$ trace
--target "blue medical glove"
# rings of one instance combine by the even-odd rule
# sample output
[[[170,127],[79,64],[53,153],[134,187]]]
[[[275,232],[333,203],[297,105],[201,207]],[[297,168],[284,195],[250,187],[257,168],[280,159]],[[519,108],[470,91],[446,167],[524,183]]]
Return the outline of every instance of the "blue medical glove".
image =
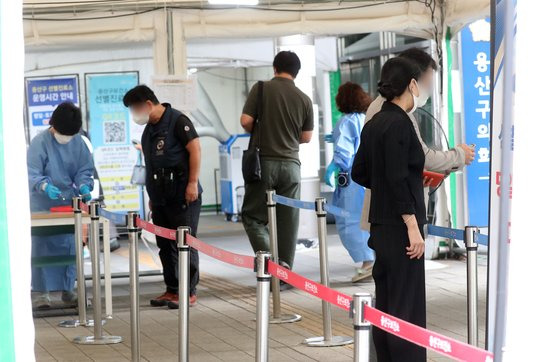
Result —
[[[51,200],[55,200],[59,199],[62,193],[59,188],[51,184],[47,184],[47,185],[44,190],[44,191]]]
[[[324,137],[325,142],[329,143],[333,143],[333,135],[331,132],[330,134],[326,134]]]
[[[86,185],[82,185],[81,187],[80,185],[79,191],[80,195],[82,195],[84,201],[87,202],[91,200],[92,199],[90,187]]]
[[[337,165],[332,162],[331,162],[327,168],[325,174],[325,183],[331,187],[335,187],[335,176],[338,171],[339,173],[339,169]]]

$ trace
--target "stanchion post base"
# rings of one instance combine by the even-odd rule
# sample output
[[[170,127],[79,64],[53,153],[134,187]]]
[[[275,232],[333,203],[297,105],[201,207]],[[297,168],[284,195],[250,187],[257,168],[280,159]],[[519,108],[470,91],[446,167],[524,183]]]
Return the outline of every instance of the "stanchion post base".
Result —
[[[80,326],[89,327],[93,327],[94,325],[94,320],[88,320],[83,324],[78,320],[65,320],[60,322],[59,322],[58,326],[64,328],[76,328]],[[106,320],[102,320],[102,325],[106,325]]]
[[[305,340],[305,344],[310,347],[332,347],[348,345],[353,343],[353,338],[346,336],[333,336],[330,341],[325,341],[324,337],[320,336],[321,337],[312,337]]]
[[[279,318],[274,318],[272,314],[269,318],[269,323],[272,324],[277,324],[292,323],[300,321],[302,318],[300,315],[296,314],[281,314]]]
[[[114,344],[120,343],[123,341],[122,337],[118,336],[103,336],[100,338],[96,338],[93,336],[82,336],[74,338],[73,342],[77,344],[99,345]]]

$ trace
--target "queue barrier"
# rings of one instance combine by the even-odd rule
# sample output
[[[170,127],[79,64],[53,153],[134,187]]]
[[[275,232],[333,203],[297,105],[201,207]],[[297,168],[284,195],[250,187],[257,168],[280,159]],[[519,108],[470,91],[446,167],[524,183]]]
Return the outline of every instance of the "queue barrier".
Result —
[[[103,223],[104,259],[103,263],[104,267],[105,291],[105,316],[108,320],[112,318],[112,275],[110,271],[110,243],[109,226],[111,222],[120,225],[127,223],[125,215],[107,211],[94,201],[88,204],[84,203],[81,197],[74,197],[72,200],[72,206],[74,217],[74,236],[76,253],[75,257],[66,257],[58,263],[62,265],[76,264],[76,275],[78,303],[78,319],[68,320],[64,320],[59,323],[59,327],[72,328],[83,326],[91,327],[95,325],[94,320],[87,319],[86,315],[87,295],[86,297],[83,249],[82,214],[92,216],[96,223]],[[97,247],[99,252],[92,256],[92,270],[98,267],[94,258],[99,259],[100,251],[98,244]],[[92,254],[95,242],[94,239],[99,233],[99,228],[97,228],[96,235],[90,235],[90,243]],[[91,233],[95,226],[93,222],[89,232]],[[92,280],[96,283],[100,284],[100,279],[97,283],[92,275]],[[106,320],[102,318],[101,323],[105,324]],[[92,296],[94,300],[97,297],[93,294]],[[50,264],[54,264],[49,260],[47,260]],[[100,264],[98,270],[100,274]],[[43,257],[38,260],[42,261]]]
[[[295,199],[293,199],[283,196],[275,194],[273,197],[273,200],[278,203],[287,206],[295,208],[308,210],[313,211],[315,210],[315,203],[313,202],[303,201]]]
[[[459,240],[463,240],[466,244],[467,266],[467,301],[468,327],[468,344],[478,346],[478,282],[477,253],[478,245],[488,245],[488,235],[482,235],[477,227],[468,226],[463,230],[444,227],[433,225],[427,225],[427,233],[430,235]],[[339,217],[350,217],[351,213],[338,207],[321,202],[322,198],[318,198],[315,204],[315,209],[319,218],[319,239],[321,278],[322,284],[328,286],[328,275],[323,276],[323,269],[328,270],[328,263],[325,242],[325,238],[320,234],[325,234],[325,221],[321,224],[322,221],[318,212],[320,209]],[[300,201],[277,195],[276,196],[274,191],[273,198],[274,200],[286,206],[295,207],[301,209],[310,209],[310,202]],[[330,312],[323,307],[323,319],[325,334],[326,336],[328,328],[326,324],[330,323]],[[274,307],[276,301],[274,297]]]
[[[131,248],[137,248],[138,233],[143,229],[170,240],[179,242],[179,252],[187,252],[191,246],[209,256],[231,265],[255,270],[257,277],[257,316],[256,361],[262,362],[268,360],[268,331],[270,280],[274,277],[320,299],[324,302],[347,311],[354,322],[354,335],[356,346],[354,350],[354,361],[369,361],[369,345],[371,325],[423,347],[457,360],[477,362],[493,362],[493,353],[418,326],[392,316],[372,307],[370,294],[358,293],[352,297],[299,275],[273,261],[269,252],[258,252],[255,257],[233,253],[207,244],[191,235],[189,227],[182,227],[177,230],[162,228],[141,219],[136,212],[128,213],[126,221],[131,238]],[[179,255],[180,284],[179,289],[181,303],[179,309],[179,361],[188,361],[188,294],[189,268],[185,268],[190,258]],[[131,250],[130,268],[131,280],[131,328],[135,329],[132,333],[132,361],[140,361],[139,334],[138,283],[137,250]],[[120,337],[102,335],[102,325],[100,322],[95,329],[95,335],[87,338],[100,343],[115,343]],[[98,239],[99,223],[93,223],[90,231],[93,243]],[[100,316],[99,308],[95,309],[96,304],[100,306],[100,298],[93,297],[96,321]],[[98,205],[90,203],[89,208],[92,218],[97,216]],[[327,210],[318,203],[312,208],[322,212]],[[475,234],[476,230],[470,230],[465,235]],[[78,210],[83,210],[83,205],[79,205]],[[94,245],[94,251],[98,253],[98,249]],[[98,271],[94,276],[94,285]],[[310,203],[305,203],[307,210]]]
[[[465,240],[464,230],[445,227],[429,224],[427,227],[429,235],[453,239],[460,240]],[[283,205],[304,210],[308,210],[315,211],[315,202],[304,201],[293,199],[280,195],[274,194],[273,199],[276,202]],[[352,216],[350,212],[333,205],[326,204],[325,209],[327,212],[335,216],[344,217],[348,217]],[[488,236],[480,233],[476,233],[475,238],[476,243],[482,245],[488,246]],[[354,216],[360,216],[360,215],[352,215]]]
[[[441,354],[458,360],[476,362],[474,361],[487,362],[492,361],[493,355],[487,351],[456,340],[418,326],[387,314],[369,306],[364,306],[364,319],[369,321],[372,325],[385,331],[423,347],[432,350]],[[330,303],[344,310],[349,311],[354,309],[353,300],[350,296],[341,293],[301,276],[270,261],[269,260],[268,265],[269,273],[301,290],[306,292]],[[368,361],[368,355],[363,361]]]
[[[275,208],[275,202],[287,206],[306,210],[315,211],[317,218],[319,249],[319,257],[320,281],[323,286],[329,287],[329,269],[327,239],[327,225],[326,218],[328,206],[325,199],[321,197],[317,198],[314,203],[310,202],[287,198],[276,194],[274,190],[267,190],[268,196],[273,204],[268,203],[268,208]],[[335,336],[332,334],[331,311],[331,307],[329,303],[323,300],[322,307],[323,336],[307,338],[304,342],[306,345],[314,347],[333,347],[345,345],[353,343],[353,339],[348,336]],[[279,309],[279,290],[272,288],[273,300],[274,310]],[[272,255],[272,261],[278,263],[277,250],[276,245],[271,245]],[[276,231],[275,227],[269,227],[270,237],[271,242],[277,239]],[[275,213],[269,215],[269,226],[276,224]],[[331,206],[330,210],[338,213],[343,214],[344,210]],[[274,275],[271,282],[277,282]],[[272,287],[276,285],[272,283]]]
[[[272,261],[279,263],[277,221],[276,201],[273,199],[276,194],[274,190],[266,190],[268,220],[268,225],[269,243]],[[269,319],[269,323],[274,324],[292,323],[300,321],[303,318],[297,314],[281,313],[280,286],[280,281],[276,278],[271,278],[272,304],[273,306],[272,311],[272,315]]]
[[[465,230],[456,229],[434,225],[429,224],[427,227],[428,235],[436,236],[446,238],[465,241]],[[488,245],[488,236],[477,232],[475,235],[475,239],[474,241],[478,244],[486,246]]]
[[[79,344],[100,345],[122,343],[122,337],[111,335],[105,335],[103,329],[102,307],[101,298],[100,263],[100,212],[100,204],[96,201],[91,201],[88,205],[81,204],[81,199],[77,197],[73,199],[73,205],[76,223],[75,228],[76,254],[78,287],[78,295],[79,325],[88,325],[88,321],[85,318],[85,277],[83,271],[83,246],[81,238],[81,214],[87,206],[87,211],[91,220],[91,224],[89,230],[89,241],[91,253],[92,275],[92,300],[94,317],[93,322],[94,331],[93,335],[75,337],[73,342]],[[107,249],[108,245],[105,245],[105,253],[111,253]],[[106,279],[106,283],[110,283],[110,279]]]
[[[114,223],[115,224],[121,225],[125,225],[127,221],[126,216],[127,215],[116,213],[110,212],[103,208],[99,208],[99,215],[104,218]]]

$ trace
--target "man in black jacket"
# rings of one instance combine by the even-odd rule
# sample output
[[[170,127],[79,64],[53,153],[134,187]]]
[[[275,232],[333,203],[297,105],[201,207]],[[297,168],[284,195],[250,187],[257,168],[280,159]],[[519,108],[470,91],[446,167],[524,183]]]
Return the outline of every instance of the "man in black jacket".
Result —
[[[198,135],[191,121],[183,114],[166,103],[160,104],[152,90],[143,84],[127,92],[123,100],[125,106],[130,108],[135,123],[146,126],[142,136],[142,147],[146,163],[146,188],[149,195],[153,221],[156,225],[174,230],[180,226],[190,226],[193,237],[196,235],[201,207],[201,197],[202,189],[198,180],[200,172],[201,152]],[[166,292],[151,301],[151,306],[167,306],[171,309],[178,309],[178,250],[176,242],[157,236],[157,244],[160,249],[160,258],[163,266],[164,280],[167,287]],[[191,248],[190,257],[190,306],[196,303],[196,289],[199,279],[199,259],[197,250]]]

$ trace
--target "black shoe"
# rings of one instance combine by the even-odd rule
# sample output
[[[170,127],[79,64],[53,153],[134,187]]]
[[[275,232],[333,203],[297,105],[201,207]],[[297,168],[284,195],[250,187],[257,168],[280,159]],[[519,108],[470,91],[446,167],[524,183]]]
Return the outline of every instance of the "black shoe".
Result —
[[[280,291],[284,291],[288,290],[293,289],[293,286],[290,284],[280,280]]]

